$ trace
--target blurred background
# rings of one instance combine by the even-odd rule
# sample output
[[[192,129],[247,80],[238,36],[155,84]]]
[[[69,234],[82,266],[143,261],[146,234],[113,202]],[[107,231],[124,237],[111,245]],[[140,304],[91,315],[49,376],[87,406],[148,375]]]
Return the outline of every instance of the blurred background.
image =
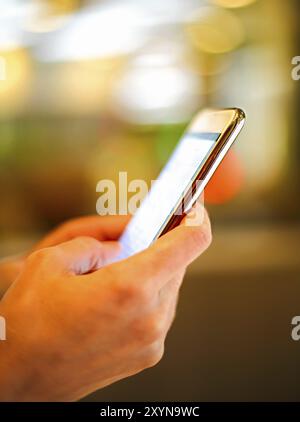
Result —
[[[118,171],[128,171],[129,179],[154,179],[194,114],[199,108],[238,106],[246,111],[247,121],[235,147],[206,190],[205,199],[213,223],[214,241],[209,251],[191,266],[184,284],[176,322],[168,338],[165,357],[157,367],[95,393],[84,400],[299,400],[300,344],[291,340],[291,317],[300,314],[299,212],[300,208],[300,156],[298,118],[300,110],[300,83],[291,79],[292,57],[300,54],[300,4],[295,0],[71,0],[0,0],[0,257],[24,250],[49,229],[67,218],[94,213],[97,199],[96,184],[102,179],[118,180]]]

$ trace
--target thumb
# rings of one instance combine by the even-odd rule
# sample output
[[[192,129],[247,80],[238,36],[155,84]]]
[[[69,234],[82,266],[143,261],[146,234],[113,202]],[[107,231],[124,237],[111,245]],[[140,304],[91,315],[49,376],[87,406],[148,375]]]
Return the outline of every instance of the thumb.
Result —
[[[110,259],[120,251],[120,246],[118,242],[114,241],[100,242],[93,238],[81,236],[69,241],[60,244],[56,246],[42,249],[33,253],[29,258],[33,262],[40,257],[43,263],[47,266],[46,271],[67,272],[78,275],[92,272],[103,266],[106,260]]]
[[[182,224],[161,237],[152,245],[147,249],[139,253],[111,265],[121,273],[126,273],[133,280],[139,281],[143,276],[143,282],[156,283],[159,289],[163,287],[172,277],[185,268],[202,253],[207,249],[211,241],[211,230],[210,221],[207,213],[204,208],[200,206],[195,208],[193,212],[196,214],[196,218],[193,217],[191,221],[183,220]]]

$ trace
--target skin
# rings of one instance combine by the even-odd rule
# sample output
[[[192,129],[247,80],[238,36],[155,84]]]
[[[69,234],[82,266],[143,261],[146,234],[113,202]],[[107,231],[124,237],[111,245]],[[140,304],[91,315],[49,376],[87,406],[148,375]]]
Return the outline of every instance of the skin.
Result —
[[[125,260],[104,266],[105,260],[119,252],[119,245],[115,240],[119,238],[128,220],[122,217],[89,217],[69,222],[46,237],[29,256],[5,263],[5,286],[10,286],[0,302],[0,314],[6,318],[8,340],[0,342],[0,401],[74,401],[98,389],[157,364],[163,356],[165,339],[174,318],[179,291],[186,267],[208,247],[211,241],[210,219],[200,206],[194,213],[202,213],[201,224],[197,226],[186,224],[186,220],[178,227],[158,240],[148,249]]]

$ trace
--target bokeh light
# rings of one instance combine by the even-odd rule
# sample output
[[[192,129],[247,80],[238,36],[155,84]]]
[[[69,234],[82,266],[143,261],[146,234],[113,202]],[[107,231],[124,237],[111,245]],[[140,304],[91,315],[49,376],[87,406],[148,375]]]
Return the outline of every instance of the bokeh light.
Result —
[[[223,160],[222,162],[207,185],[205,189],[205,201],[210,204],[221,204],[229,201],[235,197],[241,190],[244,182],[245,175],[241,161],[237,155],[237,154],[232,151],[230,151]]]
[[[26,97],[30,89],[30,85],[32,78],[32,62],[27,50],[21,49],[11,50],[0,52],[1,63],[4,70],[4,74],[0,83],[0,100],[3,105],[0,109],[0,115],[4,115],[25,105]]]
[[[247,6],[255,2],[257,0],[212,0],[212,2],[220,6],[228,8],[238,8]]]
[[[201,81],[196,73],[191,69],[183,64],[173,63],[168,58],[168,54],[145,54],[130,64],[116,86],[114,98],[114,110],[124,119],[133,123],[148,124],[154,124],[187,121],[192,115],[200,104]]]
[[[199,10],[199,12],[193,16],[193,20],[186,25],[186,32],[193,45],[202,52],[209,53],[218,54],[230,52],[240,46],[244,40],[244,30],[241,21],[230,11],[219,8],[206,7]]]

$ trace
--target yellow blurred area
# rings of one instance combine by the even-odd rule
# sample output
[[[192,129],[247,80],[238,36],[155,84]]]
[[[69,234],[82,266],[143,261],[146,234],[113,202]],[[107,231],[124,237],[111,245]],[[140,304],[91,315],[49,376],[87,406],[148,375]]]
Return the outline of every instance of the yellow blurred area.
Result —
[[[52,100],[56,105],[56,111],[65,112],[69,114],[82,116],[90,113],[96,110],[100,113],[101,111],[109,106],[111,92],[122,71],[124,64],[122,58],[116,58],[112,59],[94,60],[80,62],[75,66],[71,63],[66,63],[62,65],[60,70],[57,75],[56,80],[56,94],[54,98],[51,96]]]
[[[42,0],[42,4],[43,2],[53,13],[60,14],[71,12],[79,8],[81,4],[81,0]]]
[[[244,32],[242,24],[235,15],[228,11],[220,9],[212,9],[208,8],[201,11],[197,20],[188,24],[186,28],[186,31],[192,43],[201,51],[207,53],[220,54],[229,52],[239,47],[244,39]]]
[[[255,2],[257,0],[212,0],[213,2],[214,3],[220,6],[222,6],[228,8],[238,8],[247,6]]]
[[[37,0],[36,5],[38,6],[37,13],[29,17],[24,24],[24,29],[31,32],[36,33],[45,33],[57,30],[64,26],[69,20],[72,14],[75,10],[79,8],[80,4],[80,0],[64,0],[60,1],[54,0]]]
[[[3,75],[0,84],[0,101],[2,105],[0,108],[0,115],[5,115],[16,112],[21,107],[25,105],[26,101],[26,96],[29,91],[32,78],[32,60],[27,50],[21,49],[16,50],[0,52],[0,56],[2,64],[2,69]]]

